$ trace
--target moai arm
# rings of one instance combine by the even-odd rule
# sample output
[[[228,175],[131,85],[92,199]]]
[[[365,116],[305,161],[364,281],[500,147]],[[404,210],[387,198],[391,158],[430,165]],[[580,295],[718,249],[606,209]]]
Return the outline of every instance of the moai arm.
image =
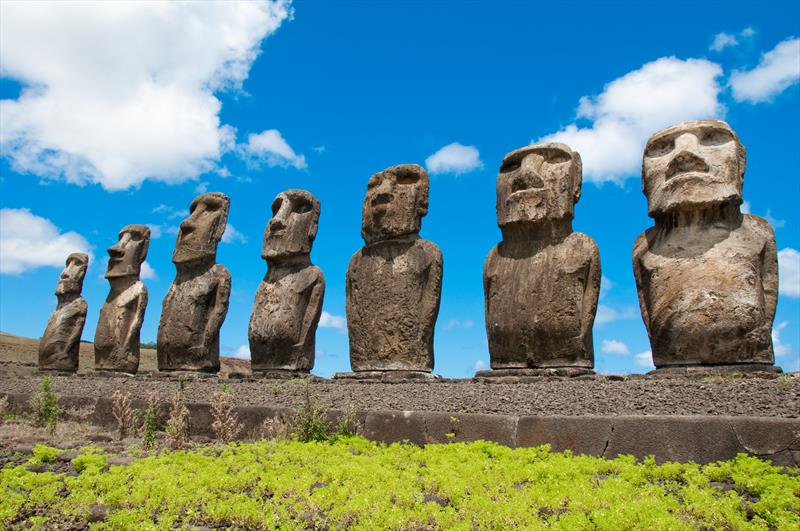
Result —
[[[589,239],[590,251],[590,258],[586,281],[582,300],[581,331],[581,341],[592,333],[592,328],[596,313],[599,295],[601,278],[601,268],[599,251],[594,241]]]
[[[217,335],[226,316],[228,309],[231,286],[231,279],[230,274],[226,268],[220,265],[216,265],[217,284],[214,295],[214,300],[204,332],[203,343],[206,348],[210,348],[212,339]]]
[[[306,304],[306,311],[301,324],[299,339],[307,344],[314,343],[314,338],[308,337],[310,333],[316,333],[317,324],[319,323],[319,318],[322,313],[322,301],[325,296],[325,276],[324,278],[321,271],[306,289],[312,290],[308,297],[308,304]]]
[[[490,306],[490,301],[491,279],[489,273],[492,261],[494,260],[497,249],[496,245],[490,251],[485,260],[483,271],[484,306],[485,314],[485,327],[487,336],[487,340],[489,340],[489,344],[491,344],[491,329]]]
[[[78,345],[80,340],[85,323],[87,314],[88,306],[86,302],[82,297],[76,303],[75,313],[76,317],[72,328],[69,333],[65,346],[68,350],[72,345]]]
[[[131,305],[133,315],[128,328],[125,332],[123,345],[126,347],[126,351],[130,351],[132,347],[132,343],[135,337],[138,344],[138,335],[143,323],[146,308],[148,301],[148,293],[146,287],[143,283],[139,282],[138,284],[140,288],[134,296],[136,301]]]
[[[764,294],[764,305],[766,322],[767,326],[771,328],[774,318],[776,310],[778,294],[778,266],[776,244],[773,230],[771,226],[767,225],[768,235],[762,254],[761,280]]]
[[[647,249],[647,242],[646,233],[643,233],[637,237],[634,245],[633,254],[633,269],[641,313],[643,320],[649,336],[650,336],[650,321],[646,298],[645,297],[645,288],[643,281],[644,272],[642,268],[641,260]]]
[[[433,329],[439,309],[442,279],[443,262],[442,253],[435,244],[431,244],[431,256],[421,302],[420,313],[422,317],[421,323],[431,323],[431,330]]]

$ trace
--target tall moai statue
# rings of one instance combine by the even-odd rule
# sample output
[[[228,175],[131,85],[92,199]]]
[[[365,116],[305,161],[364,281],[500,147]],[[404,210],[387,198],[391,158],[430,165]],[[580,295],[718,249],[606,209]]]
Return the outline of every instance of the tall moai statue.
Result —
[[[366,244],[351,257],[346,276],[346,310],[350,344],[350,360],[353,371],[414,371],[431,373],[434,365],[433,335],[440,302],[443,263],[441,251],[434,243],[420,238],[421,218],[426,215],[428,207],[429,178],[427,172],[418,165],[404,164],[391,167],[375,174],[369,179],[362,215],[362,236]]]
[[[313,368],[315,353],[315,336],[321,313],[325,286],[323,272],[310,262],[310,254],[317,231],[321,204],[309,191],[292,189],[278,194],[272,204],[272,216],[265,230],[261,257],[267,261],[268,270],[257,291],[249,324],[249,339],[252,372],[277,376],[309,371]]]
[[[49,319],[44,334],[39,343],[38,362],[39,370],[53,370],[69,372],[76,372],[78,368],[80,339],[85,323],[87,312],[87,303],[81,296],[83,283],[89,260],[88,255],[83,253],[71,253],[66,260],[65,267],[60,276],[56,287],[57,307]]]
[[[94,340],[95,362],[95,370],[137,373],[140,357],[140,333],[148,300],[147,288],[139,279],[142,264],[146,258],[150,239],[150,228],[146,225],[127,225],[120,231],[118,243],[108,248],[109,260],[105,277],[110,282],[110,292],[101,309]]]
[[[777,301],[778,275],[776,245],[773,230],[765,219],[740,212],[746,151],[731,127],[723,121],[706,120],[682,123],[657,132],[648,139],[643,158],[643,190],[648,202],[648,213],[656,225],[637,237],[633,252],[633,265],[642,316],[649,335],[654,364],[658,368],[700,365],[734,365],[759,369],[771,368],[774,362],[771,332]]]
[[[230,203],[229,197],[221,193],[213,192],[199,195],[191,203],[189,217],[182,221],[172,259],[177,271],[175,279],[164,299],[157,337],[157,349],[158,367],[160,371],[174,371],[178,370],[212,372],[219,372],[219,332],[227,313],[231,286],[230,272],[223,266],[216,263],[217,247],[225,231]]]
[[[594,364],[592,330],[598,299],[601,274],[598,247],[591,237],[572,230],[574,207],[581,195],[582,167],[580,155],[566,145],[558,143],[533,144],[508,153],[503,159],[497,179],[496,192],[497,221],[502,233],[502,241],[489,252],[484,267],[485,317],[492,371],[479,371],[479,376],[499,376],[532,369],[571,368],[573,373],[588,372]]]

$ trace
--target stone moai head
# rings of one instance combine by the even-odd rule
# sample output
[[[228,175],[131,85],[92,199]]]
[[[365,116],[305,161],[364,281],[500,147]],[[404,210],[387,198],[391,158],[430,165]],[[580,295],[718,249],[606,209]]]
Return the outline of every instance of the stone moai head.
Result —
[[[176,264],[188,264],[215,257],[218,245],[225,231],[230,203],[228,196],[218,192],[211,192],[195,197],[190,206],[190,215],[180,223],[180,228],[172,260]]]
[[[662,215],[728,203],[741,204],[743,179],[745,167],[745,149],[734,132],[726,122],[715,120],[685,122],[654,133],[648,141],[645,148],[642,167],[643,191],[648,200],[648,215],[655,218]]]
[[[557,143],[545,143],[532,145],[512,151],[504,157],[497,180],[497,208],[498,226],[503,227],[518,223],[537,223],[565,219],[572,220],[574,213],[574,204],[580,199],[582,179],[582,162],[579,154],[570,149],[568,145]]]
[[[421,218],[427,214],[429,185],[429,178],[427,172],[417,164],[402,164],[390,167],[371,176],[368,182],[362,213],[362,236],[367,244],[419,232],[421,227]]]
[[[147,225],[131,224],[126,226],[120,231],[118,243],[108,248],[109,260],[105,278],[113,278],[129,276],[134,276],[138,278],[142,264],[146,258],[149,245],[150,229]]]
[[[276,196],[272,204],[272,211],[273,215],[266,227],[262,249],[262,258],[269,260],[309,254],[317,232],[320,212],[320,203],[310,192],[298,189],[291,189],[280,193]]]
[[[72,253],[67,257],[64,268],[59,278],[55,292],[56,295],[73,294],[81,294],[83,282],[87,270],[89,259],[88,255],[83,253]]]

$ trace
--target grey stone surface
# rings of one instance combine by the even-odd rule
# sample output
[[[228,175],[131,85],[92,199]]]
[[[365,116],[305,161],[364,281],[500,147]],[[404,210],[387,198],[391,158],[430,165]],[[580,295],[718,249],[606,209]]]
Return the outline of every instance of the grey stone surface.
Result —
[[[136,374],[139,365],[140,351],[140,333],[148,300],[148,294],[145,286],[139,279],[142,264],[146,258],[150,239],[150,228],[145,225],[129,225],[120,230],[118,242],[108,249],[109,258],[107,271],[105,275],[111,287],[110,292],[100,312],[94,340],[95,370],[117,371]]]
[[[440,302],[443,263],[441,251],[434,243],[419,238],[422,217],[427,213],[429,180],[427,172],[418,165],[406,164],[388,168],[373,175],[369,180],[362,215],[362,234],[366,245],[352,256],[347,270],[346,287],[346,308],[350,345],[350,362],[353,371],[377,371],[398,370],[431,372],[434,366],[433,335]]]
[[[379,442],[388,443],[407,441],[421,445],[425,444],[427,440],[425,421],[425,413],[410,411],[376,411],[367,413],[363,430],[366,438]]]
[[[582,169],[580,156],[562,143],[533,144],[505,155],[497,180],[497,219],[504,239],[488,253],[484,268],[485,317],[492,369],[567,367],[592,368],[594,363],[592,332],[600,285],[600,260],[597,246],[591,237],[572,231],[573,207],[581,195]]]
[[[190,204],[190,216],[181,222],[172,260],[176,267],[176,277],[163,301],[161,318],[158,326],[157,345],[158,367],[160,371],[173,371],[180,370],[219,372],[219,331],[227,314],[231,285],[230,274],[224,266],[216,263],[217,247],[225,231],[230,203],[229,197],[221,193],[211,192],[196,197]]]
[[[308,372],[314,367],[316,329],[321,315],[325,286],[322,270],[310,263],[310,253],[317,231],[320,212],[320,203],[309,191],[292,189],[279,193],[272,204],[273,215],[267,225],[261,256],[267,261],[268,271],[257,290],[250,320],[248,333],[251,357],[251,368],[253,372],[282,370]]]
[[[554,416],[550,417],[538,416],[523,416],[518,419],[516,445],[520,447],[529,447],[550,444],[553,451],[560,452],[566,450],[570,450],[575,453],[594,455],[603,455],[613,429],[613,418],[592,416],[586,417]]]
[[[649,334],[654,363],[658,368],[677,365],[752,364],[772,365],[774,361],[771,332],[777,301],[778,278],[776,244],[772,228],[765,219],[740,212],[745,161],[745,150],[735,133],[724,121],[707,120],[682,123],[655,133],[648,141],[643,158],[643,189],[648,201],[648,213],[656,224],[636,239],[633,252],[633,264],[642,315]]]
[[[57,306],[49,319],[43,336],[39,344],[38,359],[38,366],[40,370],[52,370],[74,372],[78,370],[78,362],[80,341],[85,322],[88,307],[86,301],[81,296],[82,287],[89,260],[88,254],[80,253],[72,253],[68,257],[56,287]]]

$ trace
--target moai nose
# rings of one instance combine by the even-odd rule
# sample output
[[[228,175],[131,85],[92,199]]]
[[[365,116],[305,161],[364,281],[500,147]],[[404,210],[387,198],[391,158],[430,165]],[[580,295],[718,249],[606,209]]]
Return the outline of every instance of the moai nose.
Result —
[[[532,153],[523,158],[520,175],[524,181],[524,188],[542,188],[544,185],[544,181],[541,176],[542,167],[544,160],[542,156],[536,153]]]

